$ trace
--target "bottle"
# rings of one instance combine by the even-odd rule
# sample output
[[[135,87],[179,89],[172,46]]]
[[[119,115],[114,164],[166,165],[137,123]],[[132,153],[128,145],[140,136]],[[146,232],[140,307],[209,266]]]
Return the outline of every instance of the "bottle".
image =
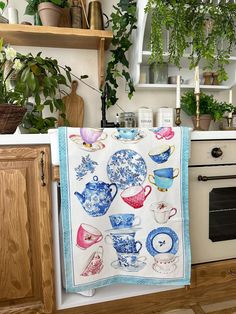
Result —
[[[138,109],[138,127],[143,128],[152,128],[153,126],[153,114],[152,110],[146,107],[142,107]]]
[[[73,28],[82,28],[82,8],[78,1],[79,0],[73,0],[73,4],[71,8],[72,27]]]

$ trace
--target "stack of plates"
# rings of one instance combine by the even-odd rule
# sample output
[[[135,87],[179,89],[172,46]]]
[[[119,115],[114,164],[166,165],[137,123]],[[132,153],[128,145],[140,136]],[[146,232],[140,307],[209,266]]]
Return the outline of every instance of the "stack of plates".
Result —
[[[4,17],[0,15],[0,23],[9,23],[8,19],[7,19]]]

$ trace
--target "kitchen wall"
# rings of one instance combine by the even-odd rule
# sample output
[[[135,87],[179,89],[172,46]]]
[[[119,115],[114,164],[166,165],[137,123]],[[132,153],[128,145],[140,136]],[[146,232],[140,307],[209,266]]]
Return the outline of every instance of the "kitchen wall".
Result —
[[[87,82],[96,87],[98,87],[97,60],[97,51],[89,50],[84,50],[36,47],[14,47],[20,52],[24,53],[31,52],[34,54],[42,50],[44,56],[49,56],[57,59],[61,65],[67,65],[72,68],[72,72],[78,76],[85,74],[89,76]],[[128,98],[123,81],[121,81],[118,91],[119,102],[118,103],[121,108],[126,111],[137,111],[139,107],[147,106],[153,109],[154,115],[157,111],[158,107],[164,106],[173,107],[175,106],[175,92],[167,90],[158,91],[142,90],[137,91],[131,101]],[[85,106],[85,118],[84,125],[91,127],[99,127],[101,118],[100,110],[101,106],[100,95],[80,82],[78,90],[78,94],[84,98]],[[32,17],[23,15],[26,4],[26,0],[9,0],[9,6],[13,6],[18,9],[20,22],[24,21],[28,21],[32,22]],[[109,15],[112,10],[112,5],[116,4],[119,0],[101,0],[104,12]],[[116,113],[120,113],[120,109],[116,106],[115,106],[108,110],[107,117],[109,121],[115,121]],[[228,101],[228,93],[226,92],[215,93],[217,99]],[[184,125],[192,126],[190,119],[182,112],[182,120]],[[236,92],[234,91],[233,99],[236,99]],[[107,58],[109,58],[109,53],[107,53]],[[212,124],[211,128],[216,127]]]

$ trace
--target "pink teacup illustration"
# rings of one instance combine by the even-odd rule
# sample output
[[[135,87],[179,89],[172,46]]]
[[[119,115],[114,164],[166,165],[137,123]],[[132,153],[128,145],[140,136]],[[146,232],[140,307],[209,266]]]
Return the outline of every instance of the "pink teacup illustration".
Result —
[[[82,223],[80,226],[77,233],[77,246],[78,246],[82,249],[86,249],[96,243],[97,243],[103,239],[103,235],[102,234],[99,230],[94,227],[90,225]]]
[[[100,273],[103,267],[103,248],[104,247],[100,246],[97,251],[96,251],[90,256],[88,260],[85,268],[81,274],[81,276],[86,276],[95,275]]]
[[[98,139],[101,140],[106,138],[106,134],[105,133],[101,139],[101,137],[103,133],[103,129],[87,128],[81,128],[80,130],[80,134],[85,144],[87,144],[91,145],[97,141]]]
[[[121,193],[121,196],[124,202],[125,202],[129,205],[134,208],[140,208],[143,206],[146,199],[151,192],[152,191],[152,187],[149,185],[148,185],[144,187],[140,186],[132,186],[128,188]]]
[[[158,140],[163,139],[169,140],[173,138],[174,134],[174,132],[171,127],[162,127],[158,128],[155,132],[154,130],[155,135]]]

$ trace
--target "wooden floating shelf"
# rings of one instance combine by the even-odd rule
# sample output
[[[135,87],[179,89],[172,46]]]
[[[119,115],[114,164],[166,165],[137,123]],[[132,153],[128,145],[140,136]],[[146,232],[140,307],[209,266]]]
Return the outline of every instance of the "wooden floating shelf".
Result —
[[[104,58],[105,56],[104,51],[108,49],[112,39],[113,35],[111,31],[68,28],[59,27],[39,26],[24,25],[18,24],[13,25],[5,24],[0,24],[0,38],[3,38],[5,43],[8,43],[12,45],[25,46],[47,47],[60,48],[89,49],[98,50],[98,71],[99,87],[103,86],[105,77],[104,72]]]
[[[92,49],[99,50],[101,38],[105,40],[105,44],[104,46],[105,50],[108,49],[113,36],[111,31],[95,30],[82,29],[68,28],[58,27],[40,26],[36,26],[16,24],[0,24],[0,37],[3,38],[5,43],[10,43],[11,45],[26,46],[48,47],[63,48],[88,49]]]

